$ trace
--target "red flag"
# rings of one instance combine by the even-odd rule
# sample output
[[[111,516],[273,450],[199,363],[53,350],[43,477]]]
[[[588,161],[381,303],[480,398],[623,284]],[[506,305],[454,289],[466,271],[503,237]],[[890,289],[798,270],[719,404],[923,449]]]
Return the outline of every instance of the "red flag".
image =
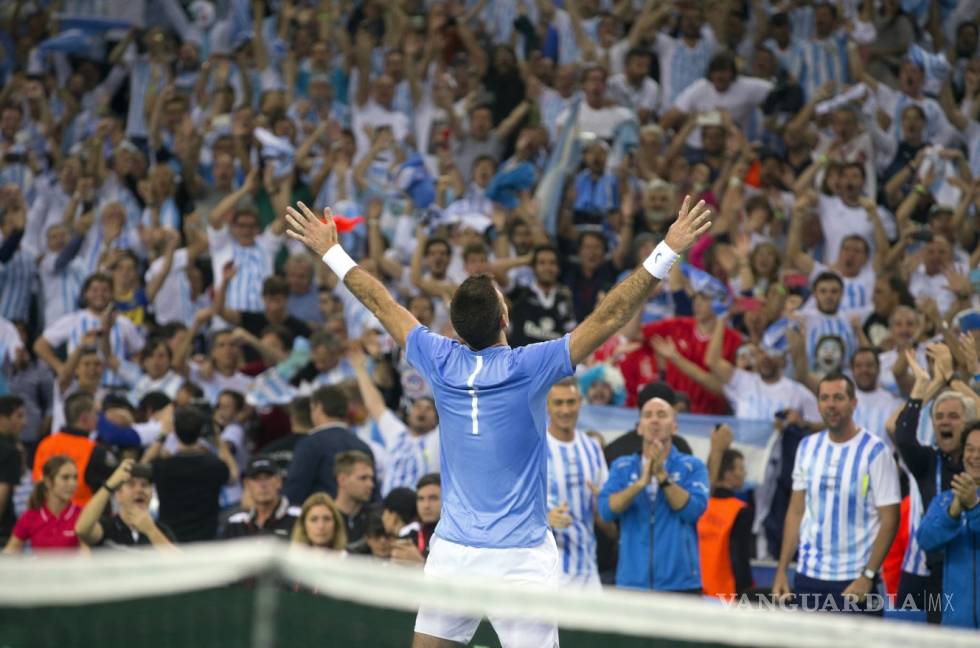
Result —
[[[364,221],[363,216],[347,217],[339,215],[333,215],[333,219],[336,225],[338,233],[347,233],[352,231],[358,225]],[[325,218],[321,218],[321,222],[326,222]]]

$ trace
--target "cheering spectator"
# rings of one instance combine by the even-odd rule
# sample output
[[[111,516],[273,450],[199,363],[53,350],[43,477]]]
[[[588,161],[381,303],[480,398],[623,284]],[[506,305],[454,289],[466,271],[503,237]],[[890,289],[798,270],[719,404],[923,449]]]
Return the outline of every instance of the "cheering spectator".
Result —
[[[382,502],[382,519],[386,533],[392,538],[391,558],[398,561],[419,563],[424,561],[421,552],[421,526],[417,518],[416,495],[414,489],[401,487],[391,490]]]
[[[440,451],[438,419],[433,400],[424,397],[417,399],[409,406],[406,418],[407,424],[386,407],[382,396],[367,370],[365,354],[355,346],[348,351],[348,357],[354,369],[360,394],[368,413],[379,429],[387,455],[381,490],[383,495],[398,487],[413,487],[419,478],[437,469],[439,465]]]
[[[73,549],[79,547],[79,540],[75,528],[82,509],[72,501],[79,481],[79,474],[75,462],[67,455],[55,455],[44,462],[41,471],[41,478],[36,481],[29,500],[28,509],[17,521],[3,552],[9,554],[20,553],[27,542],[32,551],[50,549]]]
[[[697,558],[697,521],[704,512],[709,494],[708,474],[704,464],[697,458],[679,453],[670,442],[677,426],[674,410],[665,400],[655,398],[648,401],[641,410],[638,431],[643,438],[643,453],[620,457],[611,465],[608,479],[599,495],[598,503],[601,516],[607,522],[620,521],[619,558],[615,585],[623,587],[702,594],[701,576]],[[657,552],[654,556],[653,538],[657,538]]]
[[[978,629],[977,617],[980,610],[980,601],[977,597],[978,577],[971,568],[978,558],[977,537],[980,531],[977,506],[980,481],[980,423],[973,423],[963,431],[963,471],[952,478],[951,489],[938,494],[930,504],[919,528],[917,538],[923,549],[928,552],[943,551],[943,593],[951,603],[942,607],[942,624]]]
[[[250,461],[243,473],[243,479],[245,498],[250,504],[250,508],[231,515],[221,534],[224,539],[259,536],[274,536],[288,540],[300,513],[300,508],[292,505],[281,495],[282,481],[278,467],[272,460],[264,456],[257,456]]]
[[[125,459],[83,508],[75,526],[76,535],[88,546],[116,548],[146,545],[151,545],[159,549],[171,548],[176,540],[172,531],[162,523],[155,522],[148,511],[153,492],[152,472],[149,466],[137,463],[132,459]],[[118,512],[113,515],[104,515],[105,509],[114,494]]]
[[[342,516],[333,500],[328,494],[321,492],[311,494],[304,502],[300,514],[293,526],[291,537],[291,542],[316,548],[322,548],[335,551],[344,551],[347,545],[346,531]]]

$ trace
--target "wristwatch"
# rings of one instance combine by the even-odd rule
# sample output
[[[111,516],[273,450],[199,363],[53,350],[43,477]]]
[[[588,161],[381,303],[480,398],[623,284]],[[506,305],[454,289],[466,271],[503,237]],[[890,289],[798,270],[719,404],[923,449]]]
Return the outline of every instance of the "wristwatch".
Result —
[[[877,572],[867,567],[865,567],[862,572],[862,576],[866,578],[871,581],[874,581],[877,576]]]
[[[665,488],[673,483],[669,475],[662,480],[658,482],[658,485],[660,489],[664,489]]]

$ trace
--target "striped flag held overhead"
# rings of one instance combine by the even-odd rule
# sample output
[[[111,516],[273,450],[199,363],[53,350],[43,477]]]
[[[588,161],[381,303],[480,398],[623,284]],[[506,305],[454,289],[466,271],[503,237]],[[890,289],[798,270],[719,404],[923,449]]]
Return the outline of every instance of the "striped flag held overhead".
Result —
[[[539,215],[546,230],[552,237],[557,234],[557,219],[563,195],[565,182],[568,176],[577,167],[581,154],[581,146],[579,141],[578,114],[581,100],[576,100],[572,105],[559,135],[557,143],[552,150],[544,173],[535,193],[535,198],[539,206]]]

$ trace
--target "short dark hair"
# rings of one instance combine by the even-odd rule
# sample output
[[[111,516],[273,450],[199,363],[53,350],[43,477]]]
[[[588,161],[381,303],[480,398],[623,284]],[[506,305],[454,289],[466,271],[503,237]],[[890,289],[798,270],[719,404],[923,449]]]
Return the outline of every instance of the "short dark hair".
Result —
[[[433,473],[429,473],[421,477],[418,481],[415,488],[416,492],[427,486],[434,485],[441,487],[441,477],[439,472],[435,472]]]
[[[288,407],[289,416],[297,421],[301,425],[306,428],[312,428],[312,423],[310,413],[310,398],[307,396],[298,396],[291,401]]]
[[[836,283],[843,289],[843,281],[839,275],[835,272],[829,271],[823,271],[817,275],[812,284],[814,288],[821,283],[829,281]]]
[[[592,230],[585,230],[579,235],[577,248],[580,248],[585,239],[589,237],[594,237],[602,244],[604,252],[608,252],[609,246],[608,242],[605,236],[600,232]]]
[[[137,408],[139,412],[147,417],[152,414],[160,411],[170,405],[172,401],[164,392],[158,391],[152,391],[143,396],[138,403]]]
[[[450,318],[455,331],[471,349],[478,351],[496,344],[499,339],[501,327],[502,305],[491,274],[482,273],[468,277],[458,288],[452,298],[450,309]]]
[[[629,49],[626,55],[626,60],[627,62],[633,59],[641,57],[648,58],[648,59],[652,58],[652,53],[648,50],[641,47],[634,47]]]
[[[843,238],[841,242],[841,247],[846,242],[852,240],[858,241],[863,244],[864,249],[866,254],[870,254],[871,250],[870,245],[866,238],[858,234],[849,234]]]
[[[465,261],[473,255],[478,254],[489,255],[485,245],[479,242],[475,242],[466,245],[463,250],[462,255],[463,260]]]
[[[733,76],[737,76],[737,69],[735,59],[731,52],[725,51],[721,51],[713,56],[709,62],[706,73],[707,78],[714,72],[721,71],[730,71]]]
[[[867,346],[862,346],[855,350],[851,357],[851,366],[853,367],[855,361],[858,355],[862,353],[869,353],[875,358],[876,365],[880,367],[880,361],[877,349],[873,347]]]
[[[65,400],[64,407],[64,413],[65,419],[68,425],[73,426],[78,421],[81,416],[95,407],[95,401],[93,396],[87,392],[81,391],[71,395]]]
[[[333,473],[335,478],[342,474],[350,474],[354,466],[359,463],[368,465],[373,468],[374,464],[373,459],[369,455],[362,451],[358,450],[350,450],[337,454],[334,460]]]
[[[240,392],[226,388],[219,393],[218,397],[219,401],[221,397],[226,396],[230,397],[235,403],[236,410],[240,411],[244,409],[246,403],[245,398]]]
[[[263,283],[262,292],[262,297],[273,296],[289,296],[289,287],[287,281],[283,276],[273,275],[266,278]]]
[[[428,255],[432,247],[436,245],[443,245],[446,249],[447,253],[451,253],[451,247],[449,243],[445,238],[438,237],[434,237],[428,239],[425,244],[423,251],[423,256]]]
[[[348,410],[348,400],[343,389],[339,386],[335,385],[328,385],[319,388],[313,392],[310,399],[311,407],[319,405],[325,415],[330,418],[342,420],[347,418]]]
[[[174,413],[174,431],[179,441],[185,445],[194,445],[202,435],[209,423],[209,417],[199,408],[195,406],[184,406],[176,409]]]
[[[732,448],[728,448],[723,451],[719,466],[718,478],[723,478],[726,472],[734,469],[736,460],[740,459],[744,459],[744,455],[739,451]]]
[[[270,324],[261,330],[260,337],[264,337],[267,335],[275,335],[287,350],[292,346],[294,340],[294,336],[291,330],[283,324]]]
[[[82,285],[81,294],[84,298],[84,294],[93,283],[101,282],[107,285],[110,291],[113,289],[113,281],[110,275],[97,272],[87,277]]]
[[[853,380],[845,374],[838,371],[827,374],[819,381],[817,393],[819,397],[820,390],[820,386],[825,383],[830,382],[837,382],[843,380],[845,383],[845,389],[848,396],[852,400],[856,398],[856,389]]]
[[[533,247],[531,262],[532,269],[537,263],[539,254],[546,252],[554,253],[556,260],[560,260],[560,254],[558,249],[556,246],[549,244],[541,244]]]
[[[326,347],[331,350],[337,350],[342,347],[342,343],[332,332],[322,329],[314,332],[309,341],[310,343],[310,349],[313,350],[321,346]]]
[[[16,410],[24,406],[24,402],[21,397],[14,395],[5,395],[0,397],[0,417],[9,417],[13,415]]]

